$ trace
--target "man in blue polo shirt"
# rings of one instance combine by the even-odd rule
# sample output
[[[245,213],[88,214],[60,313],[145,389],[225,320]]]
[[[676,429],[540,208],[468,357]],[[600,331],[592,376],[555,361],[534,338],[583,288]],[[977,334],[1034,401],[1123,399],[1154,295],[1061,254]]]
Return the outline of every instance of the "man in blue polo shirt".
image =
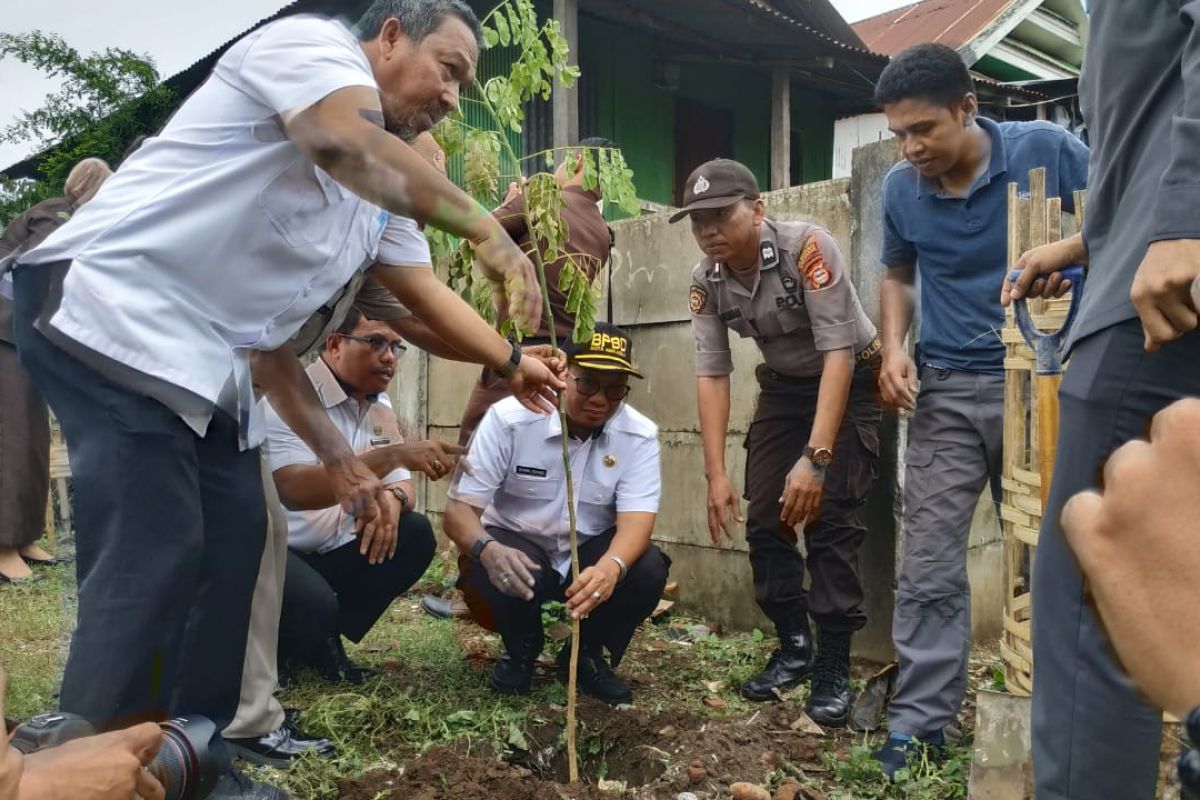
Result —
[[[900,53],[882,72],[874,94],[901,144],[905,160],[893,167],[883,181],[883,264],[888,270],[881,288],[882,398],[887,406],[911,414],[904,501],[904,550],[896,592],[893,638],[901,669],[889,713],[889,740],[875,755],[889,777],[905,766],[914,741],[937,746],[944,744],[943,729],[955,719],[965,693],[971,624],[966,554],[973,512],[985,486],[999,502],[1004,403],[1003,348],[998,334],[1005,321],[998,293],[1005,278],[1008,184],[1014,181],[1027,192],[1029,169],[1046,167],[1048,192],[1062,197],[1064,209],[1073,210],[1073,191],[1085,187],[1088,149],[1064,129],[1045,122],[995,122],[979,116],[973,81],[955,50],[926,43]],[[913,319],[912,286],[920,273],[921,321],[916,361],[909,357],[904,341]]]

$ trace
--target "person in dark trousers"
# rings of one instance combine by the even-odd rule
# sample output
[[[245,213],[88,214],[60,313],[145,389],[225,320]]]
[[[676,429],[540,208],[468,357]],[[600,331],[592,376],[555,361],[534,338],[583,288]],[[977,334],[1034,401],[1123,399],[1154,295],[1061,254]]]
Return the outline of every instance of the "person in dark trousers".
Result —
[[[561,271],[570,259],[594,281],[608,263],[614,235],[603,217],[600,206],[602,199],[599,185],[591,189],[584,189],[585,164],[579,150],[569,157],[564,157],[555,173],[555,179],[562,188],[563,203],[560,214],[568,232],[563,250],[567,256],[546,261],[545,266],[550,305],[559,346],[571,340],[575,324],[574,315],[566,309],[567,297],[559,288]],[[459,444],[466,444],[489,407],[510,394],[507,384],[488,369],[484,367],[469,397],[460,423]],[[531,235],[524,218],[525,198],[520,186],[513,182],[504,203],[492,213],[523,252],[532,253]],[[461,597],[443,598],[430,595],[422,598],[421,606],[427,613],[440,618],[469,616],[469,610]],[[578,142],[581,148],[616,148],[612,141],[599,137],[589,137]],[[551,342],[547,332],[522,340],[525,345],[546,346]]]
[[[0,582],[28,579],[31,575],[31,567],[58,563],[58,559],[36,544],[43,531],[49,488],[50,429],[46,405],[19,362],[14,342],[12,301],[0,287]],[[113,171],[101,159],[89,158],[76,164],[65,179],[64,196],[42,201],[10,221],[0,239],[0,260],[10,260],[36,246],[71,217],[74,212],[92,198]]]
[[[1200,271],[1200,49],[1200,1],[1095,0],[1089,4],[1090,26],[1080,98],[1092,150],[1083,243],[1074,254],[1053,248],[1032,251],[1016,294],[1022,295],[1036,278],[1054,274],[1074,256],[1086,255],[1088,271],[1080,312],[1067,345],[1070,358],[1061,387],[1059,440],[1051,492],[1043,518],[1033,578],[1033,754],[1038,800],[1089,800],[1110,796],[1115,788],[1128,800],[1155,798],[1161,740],[1161,714],[1138,694],[1121,672],[1099,620],[1091,609],[1079,568],[1064,539],[1060,519],[1067,498],[1096,485],[1103,461],[1119,446],[1144,434],[1153,415],[1177,399],[1200,395],[1200,349],[1196,301],[1190,290]]]
[[[684,205],[671,222],[687,217],[704,256],[692,273],[689,301],[694,335],[698,399],[708,490],[708,528],[715,547],[733,536],[731,520],[741,521],[739,503],[724,464],[733,368],[728,331],[754,340],[765,360],[755,373],[760,389],[754,418],[746,437],[745,497],[748,501],[747,534],[756,600],[777,629],[780,644],[763,671],[741,687],[745,698],[763,702],[813,676],[806,712],[820,725],[844,726],[850,707],[849,667],[852,634],[865,624],[859,554],[867,530],[859,514],[877,474],[881,412],[874,392],[880,351],[875,327],[863,312],[838,245],[828,232],[813,224],[769,220],[754,177],[745,165],[719,158],[695,169],[684,188]],[[809,616],[818,624],[819,638],[815,660]],[[806,542],[807,562],[796,546],[801,535]],[[805,590],[805,570],[811,575],[811,590]]]
[[[383,395],[394,376],[403,343],[387,322],[368,319],[352,309],[343,324],[328,338],[319,358],[306,371],[331,420],[359,455],[377,472],[388,490],[397,526],[372,546],[362,543],[353,531],[354,518],[335,503],[329,476],[309,447],[276,414],[268,412],[266,453],[280,499],[287,510],[288,552],[279,635],[279,662],[286,673],[304,667],[317,669],[328,680],[359,684],[374,673],[353,665],[346,656],[341,637],[359,643],[396,598],[417,581],[432,560],[435,540],[428,519],[413,510],[414,494],[410,471],[400,464],[415,462],[403,448],[396,415]],[[428,470],[433,474],[448,475],[456,458],[430,442]]]
[[[561,431],[559,417],[536,417],[510,397],[491,406],[472,439],[467,457],[472,471],[460,471],[452,484],[445,514],[445,532],[460,550],[460,586],[477,621],[501,634],[505,651],[491,673],[491,687],[500,694],[528,693],[535,663],[544,643],[541,607],[546,602],[563,599],[573,616],[582,620],[578,677],[578,690],[615,706],[631,702],[633,693],[614,673],[639,625],[651,615],[666,583],[670,561],[650,540],[659,504],[661,483],[657,426],[626,403],[629,376],[641,377],[632,364],[632,344],[623,330],[600,322],[590,342],[568,346],[569,373],[564,397],[568,430]],[[567,483],[563,469],[562,436],[567,435],[576,490],[580,573],[572,580],[567,503]],[[558,668],[565,681],[570,642],[559,653]]]
[[[889,738],[875,755],[889,777],[905,766],[916,741],[937,747],[944,743],[943,729],[954,721],[966,692],[971,630],[970,594],[966,558],[971,521],[982,491],[989,488],[994,502],[1000,499],[1004,410],[1004,350],[997,332],[1006,324],[998,296],[1007,268],[1007,197],[1010,182],[1027,192],[1030,169],[1046,168],[1048,193],[1062,198],[1063,209],[1073,210],[1073,192],[1086,186],[1087,147],[1063,128],[1044,122],[994,122],[980,115],[971,76],[956,51],[929,43],[899,53],[882,72],[875,92],[905,157],[886,174],[882,190],[883,238],[881,261],[887,271],[881,286],[882,398],[886,407],[911,415],[905,459],[903,551],[898,576],[892,634],[899,661],[899,678],[889,709]],[[914,318],[913,288],[919,274],[921,319],[915,358],[910,356],[905,341]]]
[[[368,541],[394,528],[387,492],[329,420],[288,341],[321,305],[364,269],[459,351],[507,376],[518,399],[546,411],[546,394],[562,384],[541,361],[523,358],[428,269],[405,269],[391,261],[397,223],[405,214],[472,240],[477,262],[518,321],[537,324],[542,304],[533,266],[488,213],[442,177],[400,138],[419,134],[457,107],[460,86],[471,82],[483,38],[478,19],[462,0],[374,0],[354,32],[339,21],[295,14],[260,27],[225,50],[209,79],[186,99],[160,133],[134,152],[96,197],[15,266],[16,337],[20,358],[63,426],[74,476],[79,608],[61,694],[62,710],[77,713],[103,727],[179,713],[203,713],[223,730],[237,709],[251,603],[267,526],[258,452],[263,426],[255,386],[319,457],[333,479],[334,493]],[[230,767],[222,776],[214,798],[279,798],[285,794]],[[226,766],[228,751],[217,739],[214,752]]]

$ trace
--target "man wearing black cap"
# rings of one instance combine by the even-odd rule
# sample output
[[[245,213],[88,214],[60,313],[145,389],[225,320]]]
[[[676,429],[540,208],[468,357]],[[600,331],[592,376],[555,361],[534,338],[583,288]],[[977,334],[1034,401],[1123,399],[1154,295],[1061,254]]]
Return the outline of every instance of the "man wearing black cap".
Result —
[[[813,674],[814,679],[806,710],[816,723],[829,726],[844,725],[849,713],[849,659],[851,635],[865,624],[858,558],[866,530],[858,514],[877,475],[880,411],[875,395],[879,345],[875,328],[863,312],[838,246],[829,232],[807,222],[783,223],[767,219],[754,175],[739,162],[718,158],[699,167],[687,178],[683,207],[670,221],[691,217],[692,230],[704,256],[693,272],[689,298],[696,348],[699,412],[708,487],[708,530],[715,546],[732,537],[731,519],[742,522],[735,491],[725,469],[725,447],[729,421],[731,358],[728,330],[754,339],[764,358],[756,373],[760,388],[756,412],[747,437],[746,498],[749,502],[747,532],[756,599],[777,630],[781,642],[764,671],[741,687],[747,700],[767,701]],[[805,537],[812,591],[804,589],[805,560],[796,547],[799,534]],[[819,649],[814,661],[809,615],[819,627]]]
[[[500,694],[528,693],[534,665],[543,645],[541,605],[563,599],[573,617],[582,618],[579,690],[615,706],[632,700],[628,686],[613,673],[637,627],[651,614],[666,583],[670,560],[650,543],[661,487],[657,426],[626,403],[629,376],[642,377],[631,364],[631,343],[624,330],[599,322],[589,343],[571,347],[569,373],[564,399],[577,514],[580,574],[572,581],[566,482],[563,468],[560,418],[535,415],[511,397],[492,405],[475,432],[467,458],[472,469],[455,477],[445,512],[445,532],[460,550],[460,585],[473,614],[484,626],[499,631],[506,649],[490,675],[492,688]],[[559,654],[559,672],[565,675],[568,646]]]

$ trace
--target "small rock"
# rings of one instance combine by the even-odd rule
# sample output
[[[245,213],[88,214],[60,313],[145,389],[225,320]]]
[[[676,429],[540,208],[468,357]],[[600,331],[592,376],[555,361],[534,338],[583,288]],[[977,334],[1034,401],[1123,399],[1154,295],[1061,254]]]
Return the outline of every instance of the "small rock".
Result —
[[[658,731],[657,735],[661,737],[668,737],[676,735],[677,730],[673,725],[668,725]]]
[[[702,624],[694,624],[687,627],[688,637],[695,641],[705,638],[714,632],[708,625]]]
[[[708,777],[708,773],[701,760],[695,760],[687,767],[687,774],[689,782],[693,784],[705,781]]]
[[[698,796],[694,793],[685,791],[678,794],[675,800],[699,800]]]
[[[710,708],[717,709],[722,709],[726,707],[726,703],[722,699],[715,697],[706,697],[703,701],[704,705]]]
[[[738,782],[729,786],[734,800],[772,800],[771,794],[765,789],[758,785],[745,782]]]
[[[781,762],[778,754],[774,751],[764,751],[760,757],[760,762],[766,767],[770,769],[774,769],[778,768]]]
[[[776,790],[774,796],[774,800],[805,800],[802,787],[794,781],[788,780],[781,784]]]
[[[807,734],[818,736],[825,736],[825,731],[818,725],[806,714],[802,713],[790,726],[791,730]]]
[[[626,792],[626,786],[625,782],[616,780],[607,780],[601,779],[597,785],[600,790],[620,794]]]

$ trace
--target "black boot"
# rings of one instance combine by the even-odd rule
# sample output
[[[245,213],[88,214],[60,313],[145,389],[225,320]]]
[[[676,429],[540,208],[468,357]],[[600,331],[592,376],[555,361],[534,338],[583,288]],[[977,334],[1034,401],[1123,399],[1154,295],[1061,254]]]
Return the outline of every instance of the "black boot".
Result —
[[[785,691],[797,685],[809,676],[812,668],[812,656],[811,635],[807,628],[786,633],[780,632],[780,648],[773,653],[765,669],[759,675],[742,685],[742,696],[752,701],[766,701],[776,699],[775,690]]]
[[[628,685],[616,676],[605,657],[601,646],[581,645],[577,670],[577,687],[580,692],[614,706],[632,703],[632,693]],[[560,678],[564,684],[568,682],[571,640],[567,638],[557,658],[557,666]]]
[[[543,641],[540,636],[527,636],[514,639],[511,643],[505,642],[505,651],[492,669],[490,680],[491,687],[496,693],[522,695],[529,693],[535,662],[542,649]]]
[[[378,674],[375,670],[354,665],[349,659],[345,651],[340,634],[335,634],[323,644],[316,658],[316,668],[326,680],[337,683],[345,683],[353,685],[358,685],[374,677]]]
[[[811,691],[805,709],[810,718],[818,724],[827,727],[843,727],[848,720],[852,698],[849,683],[851,633],[834,633],[822,630],[819,637],[819,648],[814,667]]]

